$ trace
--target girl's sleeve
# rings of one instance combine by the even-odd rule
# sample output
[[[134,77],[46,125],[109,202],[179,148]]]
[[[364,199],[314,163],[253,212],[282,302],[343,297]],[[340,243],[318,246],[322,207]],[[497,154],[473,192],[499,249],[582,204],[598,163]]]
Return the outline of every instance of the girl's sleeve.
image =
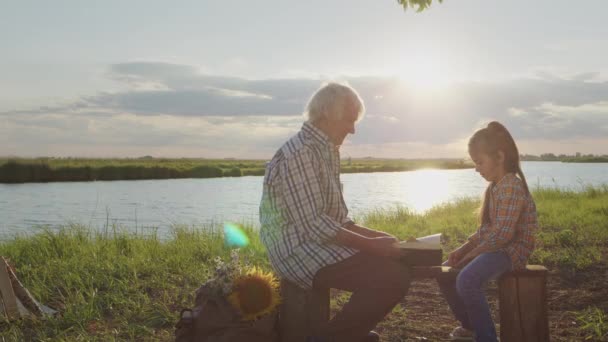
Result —
[[[482,229],[483,225],[479,227],[476,232],[469,236],[468,241],[473,246],[478,246],[480,241],[480,230]]]

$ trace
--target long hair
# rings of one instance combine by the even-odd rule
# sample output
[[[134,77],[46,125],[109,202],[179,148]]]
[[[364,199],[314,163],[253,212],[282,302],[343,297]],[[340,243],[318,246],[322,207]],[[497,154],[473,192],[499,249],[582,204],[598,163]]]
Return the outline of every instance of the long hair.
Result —
[[[517,174],[523,183],[526,193],[530,194],[528,186],[525,177],[521,168],[518,149],[514,140],[508,130],[500,123],[496,121],[492,121],[486,127],[476,131],[470,139],[468,145],[469,153],[474,152],[480,152],[485,154],[492,158],[497,159],[500,151],[504,154],[504,167],[506,172]],[[484,198],[480,213],[480,219],[482,224],[489,222],[489,202],[490,192],[492,184],[489,184],[485,191]]]

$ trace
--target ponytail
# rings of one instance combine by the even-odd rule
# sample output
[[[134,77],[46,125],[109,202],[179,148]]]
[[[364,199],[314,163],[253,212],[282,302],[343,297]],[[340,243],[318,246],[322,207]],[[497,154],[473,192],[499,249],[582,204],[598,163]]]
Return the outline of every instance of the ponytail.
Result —
[[[509,132],[504,125],[496,121],[492,121],[486,127],[476,131],[469,141],[469,153],[473,150],[479,150],[492,157],[496,158],[499,152],[504,153],[504,163],[505,171],[516,174],[521,180],[525,190],[528,195],[530,194],[526,179],[521,168],[518,149],[514,140]],[[489,222],[489,200],[491,183],[485,192],[482,208],[480,212],[480,217],[482,224]]]
[[[496,121],[493,121],[488,124],[487,128],[491,136],[495,134],[495,138],[498,143],[498,150],[502,150],[505,155],[505,167],[508,172],[516,173],[522,181],[524,186],[525,191],[529,194],[529,190],[526,179],[521,168],[518,149],[516,144],[512,136],[505,126]]]

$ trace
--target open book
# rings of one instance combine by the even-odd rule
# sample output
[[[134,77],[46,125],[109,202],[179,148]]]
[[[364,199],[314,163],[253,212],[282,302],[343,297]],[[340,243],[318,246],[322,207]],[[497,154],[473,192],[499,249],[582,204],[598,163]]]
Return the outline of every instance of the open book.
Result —
[[[441,248],[440,244],[441,234],[436,234],[418,238],[412,241],[402,241],[397,243],[399,248],[403,249],[428,250],[440,250]]]

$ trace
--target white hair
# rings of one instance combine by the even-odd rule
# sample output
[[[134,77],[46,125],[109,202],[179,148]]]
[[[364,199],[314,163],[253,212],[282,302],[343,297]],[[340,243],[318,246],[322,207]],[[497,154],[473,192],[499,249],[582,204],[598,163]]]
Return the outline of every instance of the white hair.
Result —
[[[334,120],[340,120],[348,109],[355,109],[357,112],[357,121],[361,120],[365,111],[365,107],[363,101],[355,90],[347,84],[333,83],[324,84],[314,93],[308,103],[304,114],[307,118],[308,122],[313,123],[317,122],[323,118]]]

